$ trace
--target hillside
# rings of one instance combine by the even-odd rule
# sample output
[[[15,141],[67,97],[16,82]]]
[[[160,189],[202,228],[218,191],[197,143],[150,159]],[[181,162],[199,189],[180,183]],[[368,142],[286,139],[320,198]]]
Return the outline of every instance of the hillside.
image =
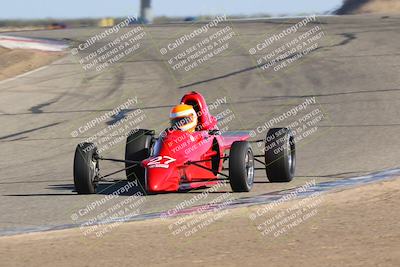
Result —
[[[342,7],[338,9],[335,13],[339,15],[350,14],[378,13],[387,14],[400,13],[400,0],[344,0]]]

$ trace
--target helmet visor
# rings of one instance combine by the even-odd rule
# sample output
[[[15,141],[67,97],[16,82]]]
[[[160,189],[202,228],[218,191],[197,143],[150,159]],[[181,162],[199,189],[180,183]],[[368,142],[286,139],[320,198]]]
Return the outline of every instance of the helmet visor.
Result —
[[[171,120],[171,127],[173,127],[175,129],[180,129],[189,124],[195,121],[193,116],[189,116],[187,117],[180,117],[172,119]]]

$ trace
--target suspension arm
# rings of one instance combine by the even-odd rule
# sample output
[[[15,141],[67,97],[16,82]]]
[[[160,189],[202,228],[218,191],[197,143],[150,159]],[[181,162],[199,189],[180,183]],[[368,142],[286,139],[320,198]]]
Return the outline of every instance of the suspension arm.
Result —
[[[198,162],[192,162],[190,161],[185,164],[189,165],[193,165],[198,167],[212,172],[216,172],[218,174],[227,178],[229,178],[229,176],[223,173],[216,171],[215,171],[211,169],[206,167],[199,164],[196,163]]]

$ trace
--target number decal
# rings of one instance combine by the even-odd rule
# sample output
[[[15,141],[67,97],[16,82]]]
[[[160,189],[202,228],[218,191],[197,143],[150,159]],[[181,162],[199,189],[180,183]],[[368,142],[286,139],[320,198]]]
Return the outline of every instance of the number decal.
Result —
[[[165,156],[163,157],[169,159],[163,164],[168,164],[176,161],[177,160],[168,156]]]
[[[161,160],[162,160],[162,156],[159,156],[154,158],[149,161],[148,166],[150,166],[160,164]]]
[[[149,161],[147,165],[148,168],[169,168],[169,164],[176,161],[177,160],[168,156],[157,156]]]

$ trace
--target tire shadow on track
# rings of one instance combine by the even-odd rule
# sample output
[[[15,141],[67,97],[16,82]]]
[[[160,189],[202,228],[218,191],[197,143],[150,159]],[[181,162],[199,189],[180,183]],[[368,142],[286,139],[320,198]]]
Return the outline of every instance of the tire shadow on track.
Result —
[[[122,190],[122,188],[126,187],[129,181],[122,180],[124,181],[104,182],[100,183],[97,188],[98,193],[97,191],[96,195],[111,195],[116,192],[120,192],[117,194],[120,196],[131,196],[141,191],[141,187],[131,187],[126,190]],[[61,193],[42,193],[20,194],[8,194],[2,196],[25,196],[23,197],[30,196],[78,196],[78,194],[76,193],[74,184],[50,184],[44,189],[48,190],[65,191]]]
[[[139,192],[143,192],[140,186],[131,187],[127,190],[122,191],[120,190],[128,185],[128,181],[124,180],[114,180],[116,181],[103,182],[98,185],[96,195],[111,195],[116,192],[121,192],[117,195],[124,196],[131,196],[136,194]],[[31,196],[33,197],[38,196],[78,196],[75,190],[74,184],[50,184],[45,188],[48,189],[58,191],[68,191],[70,192],[56,193],[43,193],[21,194],[12,194],[2,195],[5,196],[28,197]],[[351,176],[360,175],[371,173],[371,171],[355,171],[351,172],[347,172],[331,174],[313,175],[301,175],[297,177],[312,178],[320,178],[323,182],[324,178],[330,179],[334,178],[339,179],[343,179],[351,177]],[[205,188],[200,188],[193,190],[184,190],[176,192],[164,193],[169,195],[182,194],[200,194]],[[220,190],[216,191],[208,192],[211,194],[221,194],[231,192],[230,190]],[[253,182],[256,184],[268,184],[271,183],[267,180],[257,180]],[[226,184],[229,186],[229,183]]]

